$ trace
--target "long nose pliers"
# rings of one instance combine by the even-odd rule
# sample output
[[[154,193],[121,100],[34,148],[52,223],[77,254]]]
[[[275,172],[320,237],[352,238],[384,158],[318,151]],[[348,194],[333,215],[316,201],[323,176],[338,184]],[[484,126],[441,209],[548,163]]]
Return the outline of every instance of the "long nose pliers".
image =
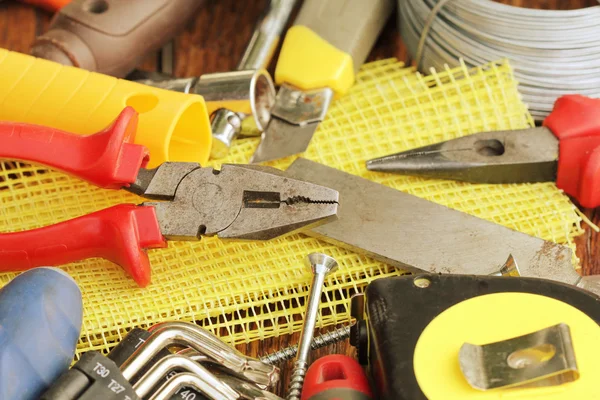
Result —
[[[558,187],[576,199],[583,207],[596,207],[600,205],[600,99],[594,99],[579,95],[568,95],[558,98],[551,113],[545,120],[542,127],[518,130],[482,132],[403,152],[370,160],[366,164],[368,170],[464,181],[476,183],[518,183],[554,181]]]

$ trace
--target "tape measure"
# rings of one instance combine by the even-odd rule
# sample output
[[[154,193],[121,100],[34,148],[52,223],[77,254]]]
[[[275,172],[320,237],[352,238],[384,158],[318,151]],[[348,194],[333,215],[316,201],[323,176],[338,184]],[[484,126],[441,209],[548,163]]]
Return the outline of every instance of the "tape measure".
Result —
[[[352,342],[357,348],[361,363],[368,364],[379,398],[413,400],[487,400],[506,399],[583,400],[600,399],[600,386],[598,382],[600,371],[600,297],[575,287],[548,280],[487,276],[443,275],[422,274],[376,280],[369,285],[363,298],[354,298],[353,315],[359,320],[352,331]],[[566,324],[570,331],[570,338],[577,365],[578,378],[570,382],[553,386],[500,388],[483,391],[470,386],[462,372],[459,362],[459,351],[464,343],[480,345],[503,341],[545,329],[559,324]]]

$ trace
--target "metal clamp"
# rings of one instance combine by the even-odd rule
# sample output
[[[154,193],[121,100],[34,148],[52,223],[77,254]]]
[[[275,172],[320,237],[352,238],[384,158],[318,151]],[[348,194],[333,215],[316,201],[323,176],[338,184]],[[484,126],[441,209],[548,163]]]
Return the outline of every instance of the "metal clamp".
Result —
[[[462,344],[459,353],[460,368],[467,381],[473,388],[484,391],[490,389],[514,387],[538,387],[553,386],[577,380],[579,375],[569,327],[563,323],[528,334],[507,340],[486,344],[481,346],[467,343]]]

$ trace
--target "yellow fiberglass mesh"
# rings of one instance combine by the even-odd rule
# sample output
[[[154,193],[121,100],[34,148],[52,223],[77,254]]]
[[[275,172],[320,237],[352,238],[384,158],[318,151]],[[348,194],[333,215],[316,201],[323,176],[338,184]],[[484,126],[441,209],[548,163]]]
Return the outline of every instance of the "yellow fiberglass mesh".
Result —
[[[532,120],[520,98],[510,66],[505,62],[495,63],[471,70],[462,67],[422,76],[394,60],[384,60],[364,65],[351,92],[335,102],[317,131],[305,157],[521,231],[573,247],[572,238],[581,232],[580,219],[568,198],[551,183],[512,185],[477,185],[368,172],[363,165],[367,159],[479,131],[524,128],[532,125]],[[154,282],[147,289],[139,289],[120,267],[100,259],[88,260],[63,267],[80,284],[84,297],[85,316],[78,354],[91,349],[108,351],[132,328],[169,320],[194,321],[231,342],[242,342],[298,331],[311,276],[302,263],[308,253],[318,251],[333,255],[340,263],[339,271],[327,280],[319,327],[350,321],[348,298],[375,278],[400,274],[383,263],[299,234],[267,242],[225,242],[215,238],[204,238],[199,242],[171,242],[169,248],[150,251]],[[22,164],[5,162],[0,164],[0,232],[18,231],[51,224],[124,202],[140,203],[140,199],[123,191],[102,190],[57,172]],[[229,157],[221,162],[246,163],[259,140],[251,138],[237,141]],[[284,169],[291,163],[292,157],[271,164]],[[7,283],[15,274],[0,274],[0,283]]]

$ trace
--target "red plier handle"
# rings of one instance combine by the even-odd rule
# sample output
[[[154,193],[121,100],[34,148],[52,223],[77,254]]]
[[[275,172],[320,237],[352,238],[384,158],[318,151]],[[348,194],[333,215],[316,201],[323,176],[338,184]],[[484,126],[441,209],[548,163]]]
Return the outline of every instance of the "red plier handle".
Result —
[[[557,99],[552,112],[544,122],[544,126],[550,129],[559,140],[559,155],[556,186],[577,199],[580,204],[585,207],[595,207],[600,206],[600,99],[594,99],[579,95],[566,95]]]
[[[102,188],[119,189],[134,182],[140,169],[147,164],[149,157],[148,151],[144,146],[133,144],[138,120],[137,112],[132,107],[126,107],[109,127],[93,135],[82,136],[43,126],[12,122],[0,122],[0,159],[20,160],[43,165],[59,170]]]
[[[71,2],[71,0],[21,0],[22,2],[31,4],[35,6],[40,7],[52,12],[55,12],[59,10],[63,7]]]
[[[126,204],[113,207],[71,220],[50,226],[23,232],[0,234],[0,271],[20,271],[43,265],[59,265],[92,257],[101,257],[121,265],[142,288],[150,283],[150,264],[145,248],[166,247],[166,242],[160,231],[154,208]],[[133,144],[137,122],[137,112],[132,108],[127,106],[108,128],[94,135],[81,136],[42,126],[8,122],[0,122],[0,159],[11,159],[32,162],[57,169],[104,188],[118,189],[135,182],[138,172],[148,162],[148,150],[143,146]]]
[[[0,234],[0,272],[21,271],[40,266],[61,265],[85,259],[98,257],[103,258],[123,267],[139,286],[144,287],[151,282],[151,270],[146,248],[166,247],[166,243],[159,229],[153,207],[136,206],[131,204],[122,204],[67,221],[29,231]]]

